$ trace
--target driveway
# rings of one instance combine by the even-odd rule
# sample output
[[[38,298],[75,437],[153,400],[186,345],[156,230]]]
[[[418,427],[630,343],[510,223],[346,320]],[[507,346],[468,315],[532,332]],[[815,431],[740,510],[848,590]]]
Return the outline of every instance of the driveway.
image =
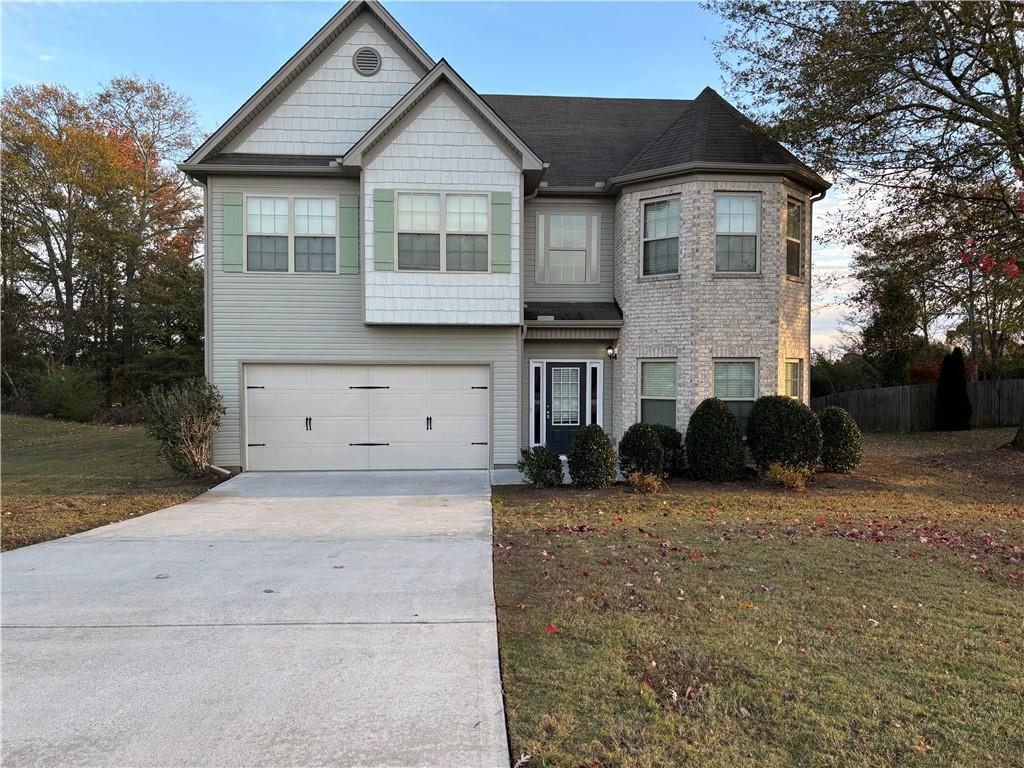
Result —
[[[179,766],[509,766],[498,664],[491,561],[491,510],[488,472],[251,473],[237,477],[186,504],[60,540],[9,552],[2,556],[2,765]]]

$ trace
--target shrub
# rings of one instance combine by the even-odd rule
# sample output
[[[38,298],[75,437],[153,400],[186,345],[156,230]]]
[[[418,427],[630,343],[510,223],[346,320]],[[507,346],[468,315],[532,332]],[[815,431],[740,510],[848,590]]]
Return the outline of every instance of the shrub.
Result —
[[[599,425],[592,424],[584,427],[578,431],[571,443],[567,456],[570,477],[574,485],[586,488],[602,488],[614,482],[616,474],[616,455],[611,440]]]
[[[217,389],[204,379],[193,379],[166,387],[153,388],[144,398],[147,432],[160,443],[159,454],[175,470],[193,476],[202,476],[210,467],[210,452],[212,441],[220,425],[220,419],[225,411],[222,398]]]
[[[632,472],[637,472],[659,476],[664,473],[664,455],[659,434],[653,425],[644,423],[635,423],[627,429],[620,441],[618,447],[619,459],[619,467],[623,476],[629,476]]]
[[[771,463],[760,475],[763,482],[784,487],[793,490],[802,491],[806,489],[806,482],[812,471],[809,467],[791,467],[776,463]]]
[[[935,406],[935,429],[943,431],[956,431],[969,429],[972,412],[972,407],[967,391],[967,379],[963,351],[958,347],[943,358],[936,391]]]
[[[563,473],[561,461],[557,453],[547,446],[538,446],[521,450],[521,458],[516,465],[518,469],[535,488],[548,488],[561,486]]]
[[[683,437],[682,433],[673,427],[656,423],[653,427],[659,436],[663,454],[663,468],[665,473],[672,475],[681,475],[684,469],[684,460]]]
[[[724,402],[716,398],[708,398],[697,406],[690,418],[685,437],[686,458],[690,473],[696,479],[719,481],[733,480],[739,476],[743,467],[743,447],[735,416]]]
[[[860,463],[862,454],[862,439],[860,429],[851,415],[844,409],[838,406],[829,406],[823,410],[819,417],[822,439],[821,463],[827,472],[850,472]]]
[[[646,494],[651,494],[656,493],[661,490],[662,486],[661,478],[655,474],[638,471],[633,471],[626,477],[626,482],[629,487],[636,492]]]
[[[103,402],[103,390],[92,374],[80,368],[57,365],[48,365],[33,379],[31,400],[33,411],[41,415],[50,415],[56,418],[82,422],[90,420]]]
[[[812,471],[817,464],[821,453],[822,437],[817,416],[807,405],[786,395],[761,396],[754,404],[748,422],[748,445],[759,471],[764,472],[772,464],[777,463],[789,468],[805,468]]]

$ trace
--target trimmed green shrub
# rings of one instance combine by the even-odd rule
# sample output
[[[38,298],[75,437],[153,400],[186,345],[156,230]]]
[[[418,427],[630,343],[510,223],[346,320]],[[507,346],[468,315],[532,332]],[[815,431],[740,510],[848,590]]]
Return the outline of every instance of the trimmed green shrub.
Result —
[[[681,475],[684,470],[684,459],[683,436],[681,432],[673,427],[662,424],[654,424],[653,426],[659,437],[663,454],[663,464],[664,472],[670,475]]]
[[[58,365],[48,365],[32,380],[31,393],[32,410],[38,414],[52,416],[56,418],[81,422],[89,421],[97,412],[103,401],[103,389],[91,373],[80,368]]]
[[[159,455],[175,470],[198,478],[208,471],[212,441],[220,425],[220,420],[225,411],[222,397],[216,388],[204,379],[193,379],[166,387],[153,388],[144,398],[147,432],[159,442]]]
[[[619,467],[623,476],[628,476],[634,472],[659,476],[664,473],[664,455],[659,434],[653,425],[645,423],[635,423],[626,430],[618,445],[619,461]]]
[[[967,379],[964,358],[961,348],[957,347],[943,358],[936,390],[935,407],[935,429],[942,431],[959,431],[969,429],[972,412],[972,407],[967,390]]]
[[[562,466],[561,461],[557,453],[547,446],[538,446],[521,450],[521,458],[517,463],[517,468],[535,488],[548,488],[560,486],[562,482]]]
[[[749,448],[759,471],[764,472],[774,463],[788,468],[813,470],[817,464],[821,453],[822,436],[818,418],[806,404],[785,395],[762,396],[754,403],[748,422],[747,440]]]
[[[743,446],[735,416],[724,402],[716,398],[708,398],[699,404],[690,417],[685,437],[686,461],[691,476],[697,479],[715,481],[726,481],[736,479],[743,470]]]
[[[567,456],[570,477],[574,485],[586,488],[602,488],[614,482],[616,474],[616,459],[615,450],[609,437],[599,425],[593,424],[581,428],[572,440]]]
[[[851,415],[844,409],[838,406],[829,406],[823,410],[819,417],[822,439],[821,463],[827,472],[849,472],[859,465],[862,455],[862,438],[860,429]]]

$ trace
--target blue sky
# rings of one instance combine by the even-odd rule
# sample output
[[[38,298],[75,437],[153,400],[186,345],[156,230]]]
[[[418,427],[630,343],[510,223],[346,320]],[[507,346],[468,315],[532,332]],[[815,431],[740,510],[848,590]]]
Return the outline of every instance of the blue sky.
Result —
[[[224,121],[340,7],[339,3],[284,2],[2,2],[2,86],[40,82],[61,83],[79,92],[92,92],[113,76],[132,73],[161,81],[192,98],[201,127],[209,133]],[[711,44],[724,30],[719,18],[690,2],[622,3],[388,2],[388,10],[435,59],[445,57],[478,92],[637,97],[692,98],[707,84],[728,96]],[[821,243],[815,249],[815,268],[843,268],[845,250]],[[838,319],[827,312],[815,316],[815,346],[830,342]],[[816,213],[816,225],[827,207]]]

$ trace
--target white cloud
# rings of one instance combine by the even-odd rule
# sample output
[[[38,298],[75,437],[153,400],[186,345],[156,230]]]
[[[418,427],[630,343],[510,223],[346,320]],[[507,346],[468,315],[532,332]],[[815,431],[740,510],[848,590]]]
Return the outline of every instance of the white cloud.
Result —
[[[44,53],[36,55],[37,60],[43,62],[51,62],[56,61],[56,56],[52,54]]]

